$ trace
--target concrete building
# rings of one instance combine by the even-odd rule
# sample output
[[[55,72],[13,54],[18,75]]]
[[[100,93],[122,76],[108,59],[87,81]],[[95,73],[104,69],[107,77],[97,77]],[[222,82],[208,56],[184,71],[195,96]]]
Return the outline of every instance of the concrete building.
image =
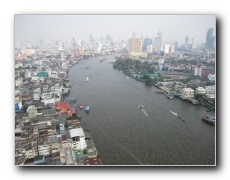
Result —
[[[205,86],[206,94],[208,97],[214,98],[215,97],[215,93],[216,91],[215,86]]]
[[[215,36],[213,34],[213,30],[214,32],[213,28],[209,28],[206,35],[206,39],[205,48],[208,49],[213,49],[215,46]]]
[[[15,111],[21,111],[22,107],[23,107],[22,104],[22,97],[21,96],[17,96],[16,98],[15,96]]]
[[[140,39],[138,38],[130,38],[128,41],[128,52],[130,56],[139,57],[145,57],[146,59],[147,55],[147,52],[142,52],[142,43]]]
[[[64,124],[60,124],[59,127],[60,134],[65,134],[65,128]]]
[[[175,46],[174,45],[170,45],[169,49],[169,53],[174,53]]]
[[[75,129],[71,129],[70,131],[70,135],[73,140],[72,147],[75,150],[83,150],[88,147],[87,146],[87,145],[85,141],[85,136],[84,132],[82,128],[77,128]]]
[[[22,85],[23,83],[23,78],[17,78],[15,81],[15,86],[18,87]]]
[[[163,49],[163,41],[162,37],[155,37],[154,40],[154,51],[162,51]]]
[[[48,107],[52,107],[55,103],[55,99],[53,95],[47,95],[45,96],[43,101],[45,106]]]
[[[202,73],[202,68],[203,67],[199,66],[195,68],[194,72],[194,76],[197,76],[201,77]]]
[[[199,87],[195,89],[195,94],[205,94],[206,92],[206,91],[203,87]]]
[[[209,81],[215,81],[216,76],[214,75],[216,74],[209,74],[208,77]]]
[[[197,47],[197,42],[196,37],[193,37],[192,42],[192,49],[198,48]]]
[[[164,53],[169,53],[170,44],[169,46],[169,44],[165,44],[164,47]]]
[[[159,65],[160,65],[164,64],[165,60],[165,59],[162,58],[157,60]]]
[[[50,154],[49,151],[49,146],[46,144],[41,144],[43,145],[38,145],[38,151],[39,155],[49,155]]]
[[[142,49],[143,51],[147,51],[147,47],[148,45],[152,45],[152,40],[149,38],[145,38],[143,42]]]
[[[152,53],[153,51],[153,46],[151,45],[147,45],[147,53]]]
[[[183,88],[181,94],[182,99],[193,98],[194,96],[194,90],[190,88]]]
[[[187,48],[189,43],[189,37],[187,36],[186,35],[185,40],[184,47]]]
[[[41,96],[41,88],[38,88],[34,90],[33,93],[33,99],[36,100],[40,100]]]
[[[142,52],[142,47],[141,40],[138,38],[130,38],[128,41],[128,50],[129,54],[131,52]]]
[[[31,106],[28,106],[27,110],[28,116],[29,118],[33,118],[36,117],[36,116],[38,112],[37,113],[37,108],[33,105],[29,105]]]

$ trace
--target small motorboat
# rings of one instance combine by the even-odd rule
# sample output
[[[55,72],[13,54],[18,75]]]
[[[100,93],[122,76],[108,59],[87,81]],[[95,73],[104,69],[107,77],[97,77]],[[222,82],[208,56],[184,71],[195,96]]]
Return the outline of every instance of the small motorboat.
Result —
[[[144,106],[140,104],[138,107],[143,108]]]
[[[85,111],[87,113],[90,111],[90,107],[88,106],[86,106]]]

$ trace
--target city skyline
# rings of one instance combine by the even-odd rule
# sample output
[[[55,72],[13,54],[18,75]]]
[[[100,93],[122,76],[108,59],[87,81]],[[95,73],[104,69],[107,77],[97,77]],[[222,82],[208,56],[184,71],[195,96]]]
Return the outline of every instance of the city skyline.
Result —
[[[37,43],[41,38],[45,41],[55,41],[59,39],[65,41],[73,38],[89,41],[89,35],[92,35],[94,39],[98,40],[102,37],[105,38],[108,34],[116,41],[122,40],[127,41],[135,33],[137,38],[145,38],[147,37],[152,39],[157,36],[157,32],[161,31],[165,43],[169,43],[177,41],[184,43],[185,36],[189,37],[191,43],[192,38],[196,36],[197,43],[205,43],[207,30],[213,27],[215,35],[216,18],[215,15],[15,15],[15,42],[20,42]]]

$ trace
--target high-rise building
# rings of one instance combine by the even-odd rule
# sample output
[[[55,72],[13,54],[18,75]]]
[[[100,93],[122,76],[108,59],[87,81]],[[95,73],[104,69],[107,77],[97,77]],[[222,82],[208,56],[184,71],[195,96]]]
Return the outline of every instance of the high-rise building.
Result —
[[[162,37],[162,31],[160,31],[157,33],[157,37],[163,38]]]
[[[154,38],[154,50],[157,51],[162,51],[163,49],[163,38],[162,33],[160,30],[157,34],[157,37]]]
[[[164,53],[169,53],[169,49],[170,45],[169,44],[165,44],[164,47]]]
[[[77,41],[76,37],[73,37],[72,40],[72,44],[73,48],[76,48],[77,43],[75,42]]]
[[[153,48],[152,43],[151,45],[147,45],[147,51],[148,53],[152,53]]]
[[[197,47],[196,37],[193,37],[192,42],[192,49],[198,48]]]
[[[109,44],[113,43],[113,40],[111,36],[110,35],[106,35],[106,43]]]
[[[154,51],[162,51],[163,49],[163,42],[162,38],[158,37],[155,37],[154,40]]]
[[[147,51],[147,46],[152,44],[152,40],[149,38],[145,38],[143,42],[142,49],[143,51]]]
[[[174,53],[174,49],[175,49],[174,45],[170,45],[169,49],[169,53]]]
[[[92,35],[89,35],[89,41],[92,45],[94,41],[94,40]]]
[[[39,39],[39,48],[42,49],[44,45],[44,43],[42,39]]]
[[[173,44],[175,45],[175,49],[178,49],[180,45],[181,44],[177,41]]]
[[[141,40],[138,38],[130,38],[128,41],[128,52],[141,52],[142,50]]]
[[[189,43],[189,37],[187,35],[185,38],[185,43],[184,44],[185,48],[187,48]]]
[[[139,56],[144,57],[146,58],[147,56],[147,52],[142,52],[142,43],[141,39],[137,38],[129,38],[128,41],[128,52],[130,56],[139,57]]]
[[[136,32],[133,32],[133,38],[136,38]]]
[[[215,40],[215,36],[213,36],[213,28],[209,28],[206,35],[206,39],[205,48],[208,49],[213,49],[214,47]]]

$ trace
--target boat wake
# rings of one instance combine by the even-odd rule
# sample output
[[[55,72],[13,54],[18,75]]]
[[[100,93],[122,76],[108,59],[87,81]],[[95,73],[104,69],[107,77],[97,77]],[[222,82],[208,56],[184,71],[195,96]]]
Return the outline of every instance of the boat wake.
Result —
[[[174,114],[172,115],[178,116],[178,114],[170,110],[169,110],[171,114]]]
[[[142,107],[142,113],[146,115],[145,116],[149,117],[148,116],[148,115],[144,109]]]
[[[185,122],[185,119],[181,117],[181,116],[174,112],[170,110],[169,110],[171,114],[174,114],[172,115],[176,116],[184,122]]]

